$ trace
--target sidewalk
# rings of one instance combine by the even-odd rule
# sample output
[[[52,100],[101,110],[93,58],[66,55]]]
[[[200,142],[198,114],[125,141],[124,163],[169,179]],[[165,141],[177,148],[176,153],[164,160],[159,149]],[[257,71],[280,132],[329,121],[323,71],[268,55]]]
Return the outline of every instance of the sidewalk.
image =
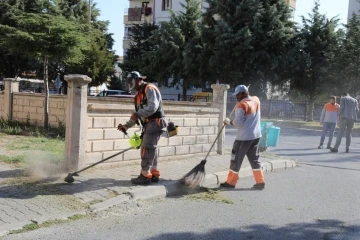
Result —
[[[76,181],[72,184],[63,182],[66,173],[59,175],[57,180],[44,183],[28,183],[20,177],[13,176],[20,173],[19,169],[12,169],[0,164],[0,237],[12,231],[18,230],[29,224],[42,224],[52,220],[65,220],[78,215],[82,215],[103,210],[118,204],[128,201],[144,200],[152,198],[165,197],[170,194],[175,194],[181,191],[176,181],[198,164],[205,157],[195,157],[191,159],[184,159],[160,161],[159,166],[161,173],[161,181],[157,184],[153,184],[149,186],[133,186],[129,180],[139,174],[139,164],[133,162],[126,165],[114,167],[93,168],[83,172],[80,177],[75,177]],[[205,168],[207,173],[203,185],[205,187],[216,187],[218,183],[226,180],[229,163],[229,150],[226,154],[209,156]],[[292,168],[296,166],[295,161],[264,154],[261,157],[264,174],[277,170]],[[246,158],[240,172],[240,178],[252,176],[252,171]],[[237,184],[241,185],[241,181]]]

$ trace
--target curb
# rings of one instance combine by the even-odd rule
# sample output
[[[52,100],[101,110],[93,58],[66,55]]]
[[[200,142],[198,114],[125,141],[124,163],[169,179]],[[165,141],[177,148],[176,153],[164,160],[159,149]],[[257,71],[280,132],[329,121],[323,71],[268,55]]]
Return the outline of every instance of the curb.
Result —
[[[144,201],[156,198],[165,198],[171,195],[182,193],[181,187],[179,189],[178,181],[174,180],[169,180],[162,184],[136,188],[124,194],[122,194],[114,198],[109,199],[103,202],[94,204],[88,208],[93,212],[101,211],[127,201],[133,201],[140,200]],[[264,173],[268,173],[278,171],[282,169],[284,170],[293,168],[297,166],[296,161],[286,159],[282,159],[278,160],[268,161],[262,162],[262,168]],[[204,181],[202,186],[208,188],[213,188],[218,186],[220,182],[225,182],[228,174],[228,171],[215,172],[217,173],[206,174]],[[245,167],[240,170],[239,179],[253,176],[253,173],[251,167]]]

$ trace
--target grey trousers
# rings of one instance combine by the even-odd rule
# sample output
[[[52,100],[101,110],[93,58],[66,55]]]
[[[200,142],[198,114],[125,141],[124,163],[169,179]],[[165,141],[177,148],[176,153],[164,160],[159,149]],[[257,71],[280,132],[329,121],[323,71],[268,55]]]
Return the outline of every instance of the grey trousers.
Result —
[[[230,164],[230,169],[235,172],[238,173],[241,167],[243,160],[245,156],[246,155],[249,161],[252,168],[252,169],[256,170],[257,169],[261,169],[261,165],[259,159],[259,146],[260,138],[258,138],[258,139],[246,141],[242,141],[236,140],[235,141],[233,145],[232,154]]]
[[[145,176],[151,176],[151,172],[153,171],[158,173],[157,168],[158,159],[157,154],[157,145],[161,135],[163,134],[163,130],[167,125],[165,119],[159,119],[155,120],[152,120],[146,124],[142,140],[141,151],[141,173]]]
[[[334,149],[338,149],[339,145],[340,146],[343,135],[346,128],[346,148],[347,150],[350,146],[351,142],[351,135],[354,125],[354,121],[353,119],[341,118],[340,121],[340,125],[338,135],[337,133],[336,144],[334,145]]]
[[[325,138],[327,132],[329,131],[329,135],[328,144],[326,145],[330,146],[332,142],[333,137],[335,128],[336,127],[336,123],[324,122],[323,125],[323,129],[320,141],[320,145],[323,145]]]

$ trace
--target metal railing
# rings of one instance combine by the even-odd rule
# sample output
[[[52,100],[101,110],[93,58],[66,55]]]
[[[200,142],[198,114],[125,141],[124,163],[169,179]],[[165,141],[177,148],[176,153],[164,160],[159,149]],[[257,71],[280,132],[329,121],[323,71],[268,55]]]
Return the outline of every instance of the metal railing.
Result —
[[[307,101],[299,101],[277,100],[262,100],[260,108],[261,112],[261,118],[273,119],[294,120],[307,120],[309,111],[309,105]],[[321,112],[323,107],[325,103],[319,102],[315,102],[313,110],[313,120],[320,120]],[[235,98],[229,96],[227,103],[227,113],[229,114],[237,102]]]
[[[19,92],[28,93],[45,93],[45,89],[42,87],[20,87],[19,90]],[[49,94],[66,94],[63,87],[59,88],[49,88]]]

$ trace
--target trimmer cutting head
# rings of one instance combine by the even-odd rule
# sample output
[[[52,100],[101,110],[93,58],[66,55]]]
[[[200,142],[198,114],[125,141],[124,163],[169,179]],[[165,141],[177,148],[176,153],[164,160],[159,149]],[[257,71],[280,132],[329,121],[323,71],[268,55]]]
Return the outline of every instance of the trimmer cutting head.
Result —
[[[64,181],[68,183],[72,183],[76,180],[73,178],[73,175],[74,174],[70,173],[65,177]]]

